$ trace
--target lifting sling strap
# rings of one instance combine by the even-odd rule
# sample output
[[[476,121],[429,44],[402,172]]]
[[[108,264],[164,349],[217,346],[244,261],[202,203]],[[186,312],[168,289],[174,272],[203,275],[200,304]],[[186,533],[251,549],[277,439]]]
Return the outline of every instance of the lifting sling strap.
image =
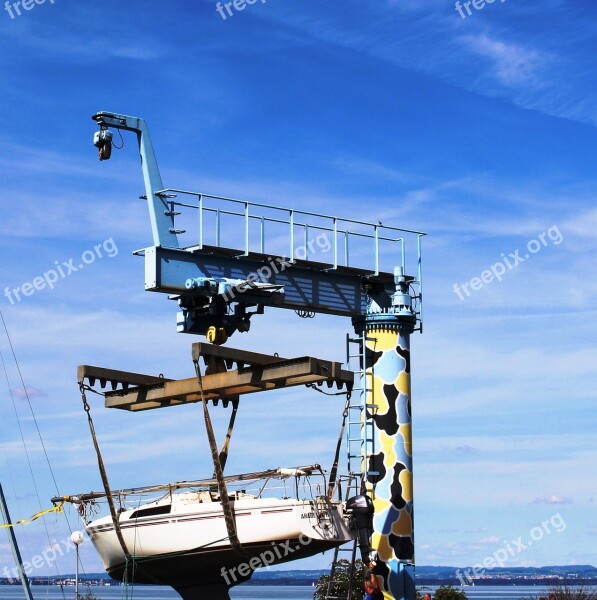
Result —
[[[238,538],[234,513],[228,493],[223,473],[223,469],[218,450],[206,400],[203,389],[202,377],[200,367],[198,361],[195,361],[195,368],[200,388],[203,410],[204,420],[214,466],[214,472],[217,483],[227,531],[230,543],[232,548],[238,555],[245,556],[247,555]],[[235,412],[236,408],[233,408],[233,417],[235,417]],[[226,440],[225,447],[227,452],[226,444],[230,440]],[[231,424],[233,425],[233,418],[231,418]],[[229,425],[229,434],[231,433],[231,429]]]
[[[229,452],[229,448],[239,404],[239,398],[238,396],[232,400],[232,411],[229,422],[228,429],[226,434],[224,443],[220,451],[219,455],[222,471],[224,471],[227,460]],[[214,472],[214,479],[217,475]]]
[[[79,386],[81,393],[84,409],[87,415],[89,427],[96,454],[101,478],[109,508],[113,526],[120,546],[124,554],[127,565],[132,556],[128,549],[121,530],[119,519],[114,502],[107,474],[96,434],[95,429],[86,395],[86,390],[93,391],[93,389],[85,385],[83,381],[79,381]],[[162,583],[141,567],[137,567],[144,575],[152,580],[156,583]]]
[[[331,469],[327,496],[331,500],[335,492],[336,482],[338,471],[340,453],[346,422],[349,412],[351,398],[351,394],[349,391],[346,395],[346,401],[343,413],[343,417],[335,453],[334,462]]]
[[[124,553],[125,557],[129,557],[130,555],[122,534],[116,509],[114,503],[110,486],[107,474],[97,439],[93,421],[91,416],[90,409],[86,396],[86,389],[88,389],[81,380],[79,386],[81,392],[84,409],[87,415],[89,427],[97,458],[101,478],[109,508],[112,521],[118,541]]]

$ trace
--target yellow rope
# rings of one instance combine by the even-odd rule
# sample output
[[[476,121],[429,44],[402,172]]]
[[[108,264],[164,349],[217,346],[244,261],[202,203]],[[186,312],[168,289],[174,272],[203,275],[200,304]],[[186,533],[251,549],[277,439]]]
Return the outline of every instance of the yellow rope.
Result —
[[[13,524],[0,524],[0,529],[10,528],[19,525],[27,525],[32,523],[41,517],[48,514],[56,512],[61,513],[63,512],[63,506],[68,500],[65,499],[58,505],[46,510],[37,513],[32,516],[28,519],[19,520],[19,521]]]

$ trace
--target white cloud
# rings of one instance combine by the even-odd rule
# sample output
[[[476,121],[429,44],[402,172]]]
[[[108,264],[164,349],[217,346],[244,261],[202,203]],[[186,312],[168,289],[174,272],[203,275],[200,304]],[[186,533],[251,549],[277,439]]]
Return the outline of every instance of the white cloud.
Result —
[[[478,540],[479,545],[480,544],[495,544],[499,543],[503,541],[499,536],[492,536],[488,537],[485,537]]]
[[[532,503],[539,504],[570,504],[574,501],[572,499],[559,496],[555,495],[551,495],[549,496],[540,498],[536,498]]]
[[[486,35],[478,35],[476,36],[463,36],[462,41],[469,50],[482,57],[489,59],[493,64],[493,75],[502,84],[509,87],[516,87],[521,85],[528,86],[537,81],[537,72],[546,59],[537,50],[525,48],[519,45],[492,39]]]
[[[22,387],[22,386],[12,390],[15,397],[20,398],[30,398],[43,397],[47,396],[47,393],[33,386],[28,386]]]

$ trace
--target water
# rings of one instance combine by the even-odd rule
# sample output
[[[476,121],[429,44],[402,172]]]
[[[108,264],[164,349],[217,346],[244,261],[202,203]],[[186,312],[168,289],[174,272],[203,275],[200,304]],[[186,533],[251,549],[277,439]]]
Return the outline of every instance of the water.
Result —
[[[247,586],[234,588],[231,592],[231,599],[236,600],[272,600],[312,600],[314,588],[305,586]],[[540,586],[478,586],[464,588],[469,600],[528,600],[531,596],[546,595],[547,589]],[[152,586],[137,586],[128,589],[128,600],[181,600],[172,589]],[[33,586],[32,590],[35,600],[74,600],[74,587],[64,587],[64,596],[58,586]],[[97,587],[92,586],[91,591],[98,600],[123,600],[127,598],[124,588],[115,586],[109,587]],[[24,596],[22,589],[17,586],[0,586],[0,600],[23,600]],[[85,586],[79,590],[85,594],[89,589]]]

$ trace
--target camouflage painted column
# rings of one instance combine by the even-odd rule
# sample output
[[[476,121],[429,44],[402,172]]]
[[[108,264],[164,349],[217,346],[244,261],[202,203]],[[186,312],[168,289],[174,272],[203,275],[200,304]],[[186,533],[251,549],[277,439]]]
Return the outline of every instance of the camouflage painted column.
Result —
[[[407,280],[399,270],[396,274],[396,292],[392,298],[392,307],[381,309],[374,302],[362,321],[365,336],[366,388],[366,408],[364,416],[371,425],[365,426],[364,431],[370,440],[363,445],[368,457],[366,489],[374,504],[372,547],[377,556],[375,572],[386,599],[415,600],[414,575],[414,532],[410,365],[410,336],[416,324],[416,317],[412,309]]]

